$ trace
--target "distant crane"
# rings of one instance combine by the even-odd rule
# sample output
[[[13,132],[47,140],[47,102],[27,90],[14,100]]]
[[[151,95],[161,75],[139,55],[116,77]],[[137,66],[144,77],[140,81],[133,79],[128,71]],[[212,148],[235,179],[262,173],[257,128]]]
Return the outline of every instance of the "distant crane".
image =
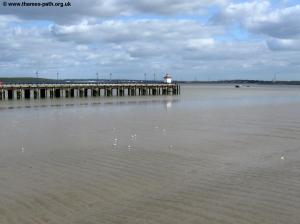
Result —
[[[275,82],[276,82],[277,78],[277,75],[275,74],[272,81]]]
[[[36,70],[36,81],[38,85],[39,74],[38,70],[37,72]]]

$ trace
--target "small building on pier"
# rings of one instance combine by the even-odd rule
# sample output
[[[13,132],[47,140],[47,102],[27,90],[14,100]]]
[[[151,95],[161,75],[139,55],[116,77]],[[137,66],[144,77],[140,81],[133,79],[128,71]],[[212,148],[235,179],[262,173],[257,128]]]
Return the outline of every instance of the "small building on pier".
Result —
[[[170,74],[166,74],[164,77],[164,83],[171,84],[172,82],[172,76]]]

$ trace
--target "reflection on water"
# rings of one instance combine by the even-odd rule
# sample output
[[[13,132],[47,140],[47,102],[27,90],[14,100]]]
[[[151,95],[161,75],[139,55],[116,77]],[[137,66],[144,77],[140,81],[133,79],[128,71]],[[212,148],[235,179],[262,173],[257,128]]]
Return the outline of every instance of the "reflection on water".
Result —
[[[172,101],[166,101],[166,105],[167,109],[170,109],[172,106]]]
[[[102,99],[98,101],[89,99],[73,99],[70,101],[63,100],[59,101],[55,100],[51,100],[45,101],[47,100],[25,101],[20,101],[0,102],[0,110],[7,109],[13,109],[32,108],[36,108],[59,107],[65,107],[88,106],[92,106],[103,105],[107,106],[112,105],[110,106],[115,106],[128,105],[126,106],[135,105],[166,105],[167,108],[171,108],[172,103],[177,103],[181,100],[178,98],[156,99],[154,98],[145,100],[136,98],[135,100],[123,100],[125,99],[113,100],[111,101],[107,99],[102,100]]]

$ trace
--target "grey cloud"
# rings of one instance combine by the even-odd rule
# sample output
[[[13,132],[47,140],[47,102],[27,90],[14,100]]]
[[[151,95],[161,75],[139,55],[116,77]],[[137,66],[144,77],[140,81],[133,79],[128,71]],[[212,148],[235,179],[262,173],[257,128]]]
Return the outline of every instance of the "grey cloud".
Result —
[[[225,24],[237,22],[241,23],[242,25],[246,25],[247,21],[247,20],[251,20],[267,13],[270,8],[271,4],[266,0],[258,0],[254,1],[248,2],[235,3],[231,3],[222,8],[220,8],[222,9],[209,20],[213,24]]]
[[[185,54],[183,54],[183,57],[188,60],[214,61],[234,61],[238,62],[243,61],[251,61],[252,58],[257,58],[257,55],[267,54],[268,50],[262,42],[256,43],[239,42],[233,43],[219,42],[207,47],[203,47],[191,49],[190,47],[185,47]]]
[[[5,15],[13,15],[18,17],[22,19],[33,20],[48,20],[53,21],[59,23],[72,23],[87,18],[100,17],[104,18],[121,15],[122,11],[121,4],[117,4],[117,1],[111,0],[88,0],[84,1],[76,0],[71,0],[72,6],[68,7],[8,7],[1,7],[0,14]],[[41,2],[38,0],[31,0],[32,3]],[[69,2],[66,0],[62,1],[53,1],[56,2]]]
[[[222,34],[224,30],[220,27],[208,26],[203,26],[199,23],[195,21],[183,20],[137,20],[133,21],[109,20],[98,24],[89,24],[87,21],[76,25],[55,25],[50,28],[51,33],[58,39],[64,41],[71,41],[81,43],[96,43],[104,42],[109,43],[124,43],[133,41],[154,42],[162,42],[160,41],[170,42],[178,40],[186,40],[192,38],[206,38],[212,35]]]
[[[300,37],[300,28],[299,24],[300,18],[300,5],[295,6],[283,9],[277,10],[271,12],[266,15],[262,15],[246,20],[246,27],[250,30],[254,32],[261,33],[272,37],[279,38],[287,38]]]
[[[285,38],[300,37],[300,28],[299,24],[300,18],[300,5],[297,5],[285,8],[277,9],[272,9],[271,4],[267,1],[254,1],[252,2],[232,4],[229,5],[216,15],[210,20],[214,23],[219,23],[238,22],[245,28],[249,31],[256,33],[263,34],[271,37],[280,38]]]
[[[61,24],[66,24],[75,23],[84,19],[107,18],[122,16],[145,14],[154,15],[176,15],[198,13],[203,9],[215,4],[221,4],[227,0],[205,0],[201,1],[163,0],[142,0],[138,1],[122,0],[88,0],[84,1],[76,0],[71,0],[72,6],[68,7],[5,7],[1,7],[0,15],[13,15],[22,19],[35,20],[49,20]],[[38,0],[32,0],[29,2],[41,2]],[[67,3],[67,0],[62,1]]]
[[[160,57],[164,55],[168,50],[164,44],[150,43],[152,44],[139,43],[134,44],[134,46],[128,46],[126,50],[132,58],[147,58],[152,57],[150,58],[156,57]]]
[[[267,44],[270,49],[276,51],[299,51],[300,49],[300,39],[284,39],[274,38],[270,38],[267,40]]]
[[[53,35],[58,39],[62,41],[71,41],[79,43],[91,43],[110,42],[115,43],[133,41],[137,39],[137,35],[134,35],[135,30],[131,30],[130,27],[124,27],[121,23],[113,21],[106,21],[101,24],[88,24],[86,21],[79,24],[69,26],[63,25],[65,26],[55,25],[51,26],[50,30]]]
[[[140,12],[152,14],[152,13],[157,14],[165,15],[172,14],[193,13],[198,12],[202,9],[205,8],[210,5],[223,3],[224,1],[209,0],[195,1],[170,0],[140,0],[132,4],[132,1],[126,1],[127,3],[127,7],[133,6],[132,7],[135,12]]]
[[[37,30],[33,28],[12,28],[7,26],[0,30],[1,39],[0,42],[0,62],[1,72],[6,74],[15,73],[19,71],[19,75],[25,75],[29,73],[32,74],[34,69],[45,70],[53,68],[57,69],[61,67],[66,67],[74,65],[77,61],[81,59],[81,55],[75,53],[71,44],[61,43],[49,38],[46,34],[47,30]]]
[[[299,50],[300,32],[300,28],[299,24],[300,18],[300,5],[296,5],[288,7],[275,9],[272,6],[270,2],[265,0],[261,1],[256,0],[251,2],[235,3],[230,4],[211,19],[212,24],[225,24],[240,23],[241,26],[249,32],[268,37],[266,42],[269,49],[278,51],[283,50]]]

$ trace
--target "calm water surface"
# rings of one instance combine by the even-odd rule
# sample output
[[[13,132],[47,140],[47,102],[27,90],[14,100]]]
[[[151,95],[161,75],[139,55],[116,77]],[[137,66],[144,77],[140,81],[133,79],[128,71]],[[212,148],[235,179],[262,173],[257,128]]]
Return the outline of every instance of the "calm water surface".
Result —
[[[18,101],[0,101],[0,224],[70,223],[160,223],[240,223],[300,224],[300,86],[258,86],[244,87],[237,89],[232,86],[182,86],[182,94],[178,96],[128,97]]]

